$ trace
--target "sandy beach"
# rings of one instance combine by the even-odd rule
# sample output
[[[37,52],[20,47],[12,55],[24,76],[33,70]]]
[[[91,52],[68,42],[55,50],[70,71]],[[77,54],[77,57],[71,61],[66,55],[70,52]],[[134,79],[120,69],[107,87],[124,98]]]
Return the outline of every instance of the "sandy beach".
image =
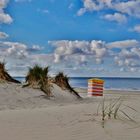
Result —
[[[54,85],[53,90],[55,97],[49,100],[45,98],[44,93],[40,91],[28,88],[23,88],[18,84],[0,84],[0,134],[1,140],[64,140],[102,140],[100,139],[109,140],[140,140],[140,108],[140,92],[116,91],[104,91],[104,97],[92,97],[92,98],[87,97],[86,90],[80,89],[76,89],[84,99],[78,100],[69,93],[60,89],[60,88]],[[101,112],[97,113],[97,109],[103,98],[105,98],[105,103],[107,103],[111,100],[114,100],[121,97],[123,101],[121,107],[123,111],[129,115],[134,121],[131,120],[124,115],[119,112],[117,119],[111,118],[112,119],[105,118],[104,128],[102,122],[102,117]]]
[[[0,140],[140,140],[140,0],[0,0]]]

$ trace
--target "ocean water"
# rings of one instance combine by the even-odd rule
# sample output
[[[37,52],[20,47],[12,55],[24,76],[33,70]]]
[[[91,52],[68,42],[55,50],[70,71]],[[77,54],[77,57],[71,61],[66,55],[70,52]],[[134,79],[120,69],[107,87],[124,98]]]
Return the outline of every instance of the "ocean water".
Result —
[[[104,86],[105,89],[109,89],[122,90],[140,90],[140,78],[120,78],[112,77],[114,78],[107,77],[103,77],[99,79],[103,79],[105,81]],[[69,80],[70,84],[72,87],[76,87],[87,88],[88,83],[88,79],[92,78],[90,77],[71,77]],[[25,80],[25,78],[23,77],[15,77],[15,79],[20,80],[18,81],[24,82]]]
[[[140,90],[140,78],[120,78],[112,77],[114,78],[107,77],[103,77],[99,79],[103,79],[105,81],[104,86],[105,89],[109,89],[122,90]],[[74,77],[70,78],[70,84],[74,87],[78,87],[87,88],[88,84],[88,79],[92,78],[90,77]]]

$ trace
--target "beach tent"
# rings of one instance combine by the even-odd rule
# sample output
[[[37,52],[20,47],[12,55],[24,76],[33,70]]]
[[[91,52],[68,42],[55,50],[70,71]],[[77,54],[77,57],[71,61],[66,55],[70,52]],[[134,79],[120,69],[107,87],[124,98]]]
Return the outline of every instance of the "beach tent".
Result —
[[[95,78],[91,79],[89,79],[88,82],[88,96],[91,96],[89,97],[94,96],[103,96],[103,92],[104,80]]]

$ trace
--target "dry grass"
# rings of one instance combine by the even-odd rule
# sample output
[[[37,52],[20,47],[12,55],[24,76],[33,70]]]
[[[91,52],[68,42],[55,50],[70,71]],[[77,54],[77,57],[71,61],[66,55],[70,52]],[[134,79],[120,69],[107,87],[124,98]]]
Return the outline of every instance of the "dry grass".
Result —
[[[29,68],[29,69],[28,73],[26,77],[26,81],[27,85],[22,86],[24,87],[28,86],[33,88],[37,88],[44,92],[48,97],[52,96],[51,91],[51,86],[49,82],[49,77],[48,75],[49,67],[47,67],[43,68],[37,65],[36,64],[33,68]]]
[[[56,75],[55,78],[50,78],[48,75],[49,67],[47,67],[43,68],[37,65],[36,64],[33,68],[29,68],[28,74],[27,74],[26,78],[26,82],[27,84],[22,87],[24,87],[28,86],[34,88],[40,89],[42,91],[49,97],[53,96],[51,92],[51,83],[54,83],[63,89],[69,90],[70,92],[78,98],[81,98],[81,96],[70,86],[69,82],[69,78],[61,72]]]
[[[20,82],[14,79],[10,76],[5,68],[5,63],[0,62],[0,82],[9,82],[20,83]]]
[[[54,81],[55,83],[56,84],[63,89],[69,90],[72,94],[76,96],[76,97],[81,99],[81,96],[70,86],[69,82],[69,78],[65,75],[64,74],[63,72],[59,72],[55,77]]]
[[[124,116],[123,117],[124,119],[128,119],[130,121],[135,122],[135,121],[130,115],[125,112],[123,107],[125,106],[126,107],[132,110],[133,111],[137,112],[133,107],[127,106],[123,104],[123,99],[124,98],[120,97],[114,100],[110,100],[109,105],[108,102],[105,101],[105,99],[104,97],[101,103],[99,103],[97,110],[97,115],[99,115],[99,112],[101,114],[102,126],[104,128],[105,121],[111,119],[111,118],[116,119],[118,119],[120,114]]]

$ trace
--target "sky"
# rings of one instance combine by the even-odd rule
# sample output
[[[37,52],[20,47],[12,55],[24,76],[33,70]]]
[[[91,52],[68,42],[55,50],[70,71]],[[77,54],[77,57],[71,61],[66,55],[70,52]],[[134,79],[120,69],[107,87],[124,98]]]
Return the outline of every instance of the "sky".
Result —
[[[24,76],[27,74],[29,67],[33,67],[36,63],[43,67],[50,66],[50,75],[55,74],[59,72],[63,72],[69,76],[114,77],[140,77],[140,4],[140,0],[0,0],[0,61],[5,62],[6,64],[6,68],[12,76]]]

